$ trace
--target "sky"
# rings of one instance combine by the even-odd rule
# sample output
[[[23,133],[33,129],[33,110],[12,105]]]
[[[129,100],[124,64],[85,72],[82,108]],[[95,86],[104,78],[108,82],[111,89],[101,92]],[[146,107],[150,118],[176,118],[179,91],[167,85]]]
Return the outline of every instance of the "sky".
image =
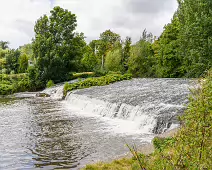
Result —
[[[124,40],[126,36],[130,36],[134,42],[139,39],[144,29],[147,29],[148,32],[152,32],[154,36],[159,36],[163,30],[164,25],[170,22],[173,15],[177,8],[177,0],[0,0],[0,40],[9,41],[11,48],[17,48],[22,45],[30,43],[34,35],[34,27],[36,20],[45,14],[49,15],[50,10],[55,6],[59,6],[68,10],[77,15],[77,32],[82,32],[85,34],[87,42],[98,38],[101,33],[108,29],[121,35]]]

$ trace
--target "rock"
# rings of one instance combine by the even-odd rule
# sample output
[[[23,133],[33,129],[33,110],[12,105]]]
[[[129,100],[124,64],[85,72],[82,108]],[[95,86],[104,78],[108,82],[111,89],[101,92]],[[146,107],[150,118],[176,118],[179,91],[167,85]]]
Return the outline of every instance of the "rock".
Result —
[[[50,95],[45,93],[38,93],[37,92],[36,97],[50,97]]]

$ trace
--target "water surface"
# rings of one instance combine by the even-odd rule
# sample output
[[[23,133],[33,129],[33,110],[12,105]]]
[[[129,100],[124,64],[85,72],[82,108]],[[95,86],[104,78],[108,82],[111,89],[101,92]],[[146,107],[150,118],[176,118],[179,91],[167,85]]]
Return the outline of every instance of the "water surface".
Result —
[[[84,166],[85,164],[99,161],[110,160],[128,151],[125,145],[127,143],[135,143],[139,145],[144,141],[150,140],[153,135],[143,134],[127,134],[121,130],[122,126],[120,121],[111,123],[108,119],[94,116],[84,116],[65,108],[63,102],[49,99],[36,98],[32,98],[4,99],[0,99],[0,169],[4,170],[31,169],[53,169],[57,168],[64,169],[78,169]],[[119,132],[115,131],[119,128]]]

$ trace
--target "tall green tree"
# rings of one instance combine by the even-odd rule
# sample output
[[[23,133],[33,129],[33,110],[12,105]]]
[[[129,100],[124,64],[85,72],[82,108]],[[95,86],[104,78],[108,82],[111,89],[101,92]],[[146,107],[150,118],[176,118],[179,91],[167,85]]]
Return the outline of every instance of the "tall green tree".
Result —
[[[184,68],[186,73],[185,75],[188,77],[197,77],[207,70],[212,67],[212,32],[212,2],[209,0],[178,0],[179,4],[178,14],[180,23],[180,37],[179,35],[180,47],[179,54],[182,59]]]
[[[157,64],[156,71],[157,77],[167,77],[165,78],[174,77],[179,77],[183,76],[184,72],[185,71],[181,71],[182,62],[180,58],[178,53],[179,49],[179,35],[180,25],[178,17],[176,13],[173,18],[171,23],[166,25],[162,34],[159,39],[156,43],[159,43],[159,50],[157,49],[158,56],[156,56],[157,58],[158,63]]]
[[[98,63],[97,58],[93,49],[88,45],[86,48],[85,52],[81,61],[83,67],[83,71],[94,71],[98,66],[97,67]]]
[[[100,34],[100,36],[98,44],[98,57],[99,55],[102,59],[102,66],[104,69],[104,64],[106,56],[108,52],[113,50],[117,48],[121,48],[121,38],[119,34],[115,33],[110,30],[106,30],[106,31]]]
[[[113,71],[117,72],[121,71],[122,72],[124,71],[124,67],[122,63],[122,50],[123,49],[119,48],[112,51],[109,51],[106,56],[105,63],[105,69],[108,71]]]
[[[6,59],[6,65],[7,73],[14,72],[14,73],[18,73],[19,63],[18,61],[20,56],[20,51],[18,50],[13,50],[15,49],[11,50],[7,53],[5,57]]]
[[[77,24],[76,15],[67,10],[65,10],[59,7],[55,7],[54,9],[50,11],[50,16],[45,15],[38,19],[35,26],[35,38],[33,41],[33,52],[36,59],[36,66],[39,71],[39,77],[45,84],[49,80],[53,80],[54,82],[58,82],[66,80],[69,72],[71,71],[75,71],[79,64],[83,55],[83,50],[86,44],[84,40],[84,35],[76,33],[75,31]]]
[[[153,37],[151,33],[149,33],[145,30],[144,30],[140,39],[136,44],[132,46],[131,53],[128,64],[129,68],[129,71],[136,77],[152,77],[154,72],[153,69],[154,61],[153,63],[154,56],[154,52],[152,48]]]
[[[122,61],[121,61],[124,68],[124,71],[127,71],[128,69],[128,62],[130,55],[131,48],[131,44],[132,42],[130,37],[126,37],[126,39],[123,46],[122,53]]]
[[[25,73],[27,71],[28,65],[28,61],[29,59],[27,55],[25,54],[21,54],[19,58],[19,62],[18,60],[19,64],[19,71],[18,69],[19,73]]]

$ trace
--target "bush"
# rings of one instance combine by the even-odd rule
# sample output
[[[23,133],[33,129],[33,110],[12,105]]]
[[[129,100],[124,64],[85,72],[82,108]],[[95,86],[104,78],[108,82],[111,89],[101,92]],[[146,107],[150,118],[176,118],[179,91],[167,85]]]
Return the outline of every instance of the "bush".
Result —
[[[174,145],[176,141],[176,139],[174,138],[163,138],[155,137],[153,140],[153,144],[156,150],[159,150],[157,151],[161,152],[165,149],[169,147]]]
[[[7,95],[12,94],[14,90],[12,85],[2,84],[0,84],[0,95]]]
[[[29,83],[29,79],[27,75],[28,74],[0,74],[0,81],[1,79],[0,88],[0,95],[7,95],[12,94],[18,92],[22,92],[26,91],[30,89]]]
[[[101,86],[108,85],[115,82],[125,80],[130,80],[132,77],[132,75],[128,74],[120,75],[122,74],[110,74],[112,75],[108,75],[96,78],[90,78],[86,79],[86,80],[71,84],[65,84],[64,89],[64,93],[66,96],[67,92],[67,91],[71,91],[76,89],[80,89],[87,88],[94,86]]]
[[[53,87],[55,85],[53,81],[51,80],[50,79],[47,83],[46,87],[49,88]]]

